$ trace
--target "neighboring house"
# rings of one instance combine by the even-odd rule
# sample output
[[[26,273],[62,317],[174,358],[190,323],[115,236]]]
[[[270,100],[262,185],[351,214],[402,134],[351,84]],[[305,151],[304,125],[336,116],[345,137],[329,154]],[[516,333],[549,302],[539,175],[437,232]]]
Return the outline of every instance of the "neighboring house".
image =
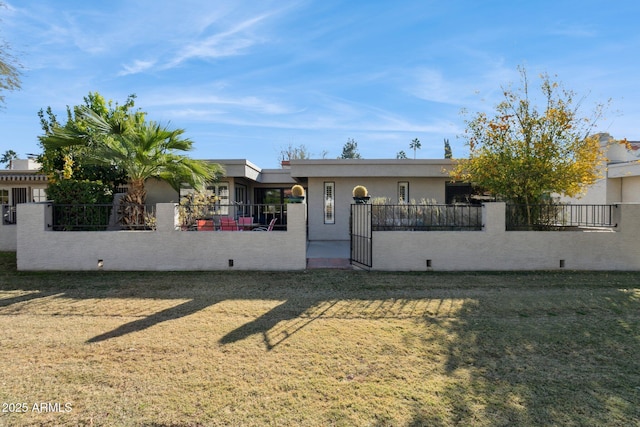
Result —
[[[602,149],[606,154],[607,161],[601,171],[602,178],[589,188],[581,198],[561,198],[561,201],[576,204],[606,204],[629,203],[640,203],[640,141],[630,141],[626,146],[617,142],[608,133],[600,134],[600,141]]]
[[[47,180],[45,176],[39,172],[40,164],[32,159],[15,159],[10,161],[8,169],[0,169],[0,205],[2,205],[3,219],[3,224],[12,224],[16,222],[15,213],[15,208],[17,204],[24,203],[46,201],[46,194]]]
[[[39,172],[40,166],[34,159],[15,159],[10,161],[8,169],[0,169],[0,211],[2,215],[2,219],[0,222],[0,250],[5,251],[15,251],[17,247],[17,230],[16,223],[18,219],[16,215],[16,205],[23,203],[46,201],[46,196],[47,178]]]

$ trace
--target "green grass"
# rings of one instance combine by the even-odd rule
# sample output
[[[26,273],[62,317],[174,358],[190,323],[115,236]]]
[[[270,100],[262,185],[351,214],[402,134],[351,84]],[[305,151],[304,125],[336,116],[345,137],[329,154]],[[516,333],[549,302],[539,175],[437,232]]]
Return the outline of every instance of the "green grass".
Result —
[[[122,273],[109,272],[47,273],[16,272],[14,254],[0,253],[0,403],[27,403],[28,413],[0,413],[0,425],[189,426],[205,425],[354,426],[640,425],[640,273],[371,273],[351,271],[267,272]],[[70,412],[34,413],[33,405],[40,402],[72,406]]]

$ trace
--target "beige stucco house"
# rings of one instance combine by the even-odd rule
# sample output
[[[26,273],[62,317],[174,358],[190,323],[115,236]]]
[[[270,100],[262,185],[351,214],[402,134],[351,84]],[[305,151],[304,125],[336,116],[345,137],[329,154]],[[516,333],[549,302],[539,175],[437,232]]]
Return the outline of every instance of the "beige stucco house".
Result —
[[[451,159],[421,159],[417,160],[401,159],[335,159],[293,160],[284,163],[281,169],[263,169],[247,160],[209,160],[225,167],[225,178],[210,187],[209,191],[220,197],[220,204],[286,204],[293,184],[300,184],[305,188],[308,213],[308,240],[349,240],[350,207],[353,202],[352,191],[357,184],[367,187],[370,197],[387,199],[389,203],[401,203],[424,199],[441,203],[451,202],[459,193],[464,193],[468,186],[451,183],[447,171],[451,166]],[[185,188],[180,195],[162,182],[153,182],[148,184],[148,203],[176,201],[190,190]]]
[[[443,204],[464,200],[470,192],[469,185],[451,182],[447,171],[452,165],[451,159],[314,159],[285,161],[280,169],[264,169],[246,159],[210,159],[209,161],[221,164],[226,170],[224,178],[209,187],[208,191],[218,196],[220,205],[286,204],[293,184],[302,184],[306,192],[308,240],[349,240],[350,210],[353,202],[352,191],[356,185],[366,186],[372,198],[385,198],[389,204],[425,200]],[[563,199],[569,202],[587,204],[607,204],[640,201],[640,144],[633,143],[628,147],[611,143],[612,138],[606,134],[602,136],[603,150],[607,150],[608,164],[603,170],[603,176],[581,199]],[[45,201],[46,178],[37,171],[38,165],[32,160],[14,160],[10,169],[0,171],[0,199],[5,215],[4,225],[15,222],[13,207],[22,202]],[[158,203],[177,202],[192,189],[185,188],[178,192],[162,181],[150,180],[147,184],[147,203],[152,206]],[[286,224],[286,209],[279,215]]]

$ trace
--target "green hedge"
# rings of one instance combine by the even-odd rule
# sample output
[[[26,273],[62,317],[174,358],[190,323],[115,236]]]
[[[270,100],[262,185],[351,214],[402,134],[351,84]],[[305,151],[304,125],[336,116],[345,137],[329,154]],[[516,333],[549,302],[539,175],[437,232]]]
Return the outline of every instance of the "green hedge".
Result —
[[[104,184],[100,181],[95,181],[61,180],[49,184],[47,191],[47,197],[56,204],[110,204],[113,200],[113,193],[109,186]]]

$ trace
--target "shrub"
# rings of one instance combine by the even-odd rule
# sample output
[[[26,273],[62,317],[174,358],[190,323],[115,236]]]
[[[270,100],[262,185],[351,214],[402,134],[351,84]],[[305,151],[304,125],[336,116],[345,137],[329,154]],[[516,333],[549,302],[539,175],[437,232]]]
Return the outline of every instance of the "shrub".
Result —
[[[99,181],[63,179],[49,184],[47,191],[48,198],[53,201],[55,205],[65,205],[54,208],[53,225],[55,230],[102,230],[106,229],[112,209],[113,195],[111,188]]]
[[[111,204],[113,200],[113,193],[109,186],[104,184],[100,181],[91,181],[85,180],[81,181],[68,179],[70,180],[60,180],[49,184],[47,190],[47,197],[56,204]]]
[[[368,195],[368,191],[365,186],[360,185],[358,185],[354,187],[352,192],[353,196],[353,197],[360,198],[367,197]]]
[[[295,184],[297,185],[292,186],[291,191],[292,196],[295,197],[303,197],[304,195],[304,189],[301,185]]]

